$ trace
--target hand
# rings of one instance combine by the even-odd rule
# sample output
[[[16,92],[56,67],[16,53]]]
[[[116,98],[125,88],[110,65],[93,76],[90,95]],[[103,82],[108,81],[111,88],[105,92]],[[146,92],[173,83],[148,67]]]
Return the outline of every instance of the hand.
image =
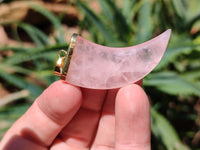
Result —
[[[80,88],[64,83],[61,80],[54,83],[42,93],[24,115],[20,119],[16,121],[3,138],[0,145],[0,150],[48,150],[46,149],[55,150],[99,150],[150,150],[150,108],[148,99],[142,88],[136,84],[129,85],[118,90],[95,90]]]

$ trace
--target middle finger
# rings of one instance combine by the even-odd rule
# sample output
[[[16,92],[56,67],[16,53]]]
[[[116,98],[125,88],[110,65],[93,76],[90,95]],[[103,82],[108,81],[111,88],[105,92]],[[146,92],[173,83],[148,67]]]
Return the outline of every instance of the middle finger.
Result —
[[[101,113],[102,106],[104,102],[104,100],[106,96],[107,91],[105,90],[94,90],[82,88],[83,98],[83,102],[79,111],[78,112],[68,125],[63,129],[60,135],[60,139],[61,139],[72,149],[76,149],[74,148],[81,149],[89,149],[90,146],[95,135]]]

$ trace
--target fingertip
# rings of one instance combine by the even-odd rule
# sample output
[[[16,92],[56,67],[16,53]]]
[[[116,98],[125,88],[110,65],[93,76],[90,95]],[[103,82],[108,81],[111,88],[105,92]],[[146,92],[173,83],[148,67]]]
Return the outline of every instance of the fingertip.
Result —
[[[146,114],[149,116],[150,109],[150,105],[149,100],[147,95],[141,86],[137,84],[131,84],[126,86],[122,88],[121,88],[117,94],[116,99],[116,109],[123,113],[123,112],[128,114],[128,113],[133,115],[134,116],[135,114],[137,118],[141,113],[141,115]]]
[[[150,135],[151,131],[150,126],[150,106],[148,98],[145,92],[142,88],[142,87],[136,84],[131,84],[129,85],[124,87],[119,90],[116,99],[116,104],[115,108],[116,114],[116,143],[118,146],[123,145],[129,147],[129,146],[144,145],[149,145],[150,143]]]
[[[118,111],[122,114],[125,113],[124,115],[132,114],[132,115],[137,117],[138,119],[138,116],[146,114],[148,118],[150,113],[150,105],[149,100],[147,95],[141,86],[137,84],[130,84],[120,89],[117,94],[116,99],[116,111]]]
[[[120,88],[117,94],[117,97],[121,98],[122,96],[123,98],[124,99],[134,99],[132,98],[136,99],[134,101],[138,99],[140,99],[148,101],[148,98],[145,92],[141,86],[142,82],[142,80],[137,83],[128,85],[124,87]]]
[[[79,94],[76,96],[80,96],[78,97],[82,96],[81,89],[79,87],[69,84],[68,83],[61,80],[57,80],[59,81],[56,81],[49,86],[45,91],[52,90],[53,88],[54,92],[55,90],[54,95],[56,91],[58,95],[66,94],[67,93],[72,90],[78,93],[75,94]]]
[[[21,118],[16,122],[13,125],[7,133],[4,138],[4,144],[12,139],[13,136],[19,136],[38,144],[38,145],[49,146],[55,138],[63,128],[74,116],[80,107],[82,100],[82,94],[81,90],[77,87],[65,83],[61,81],[56,81],[47,88],[36,100],[33,104]]]
[[[80,88],[66,83],[62,81],[57,81],[53,83],[40,95],[40,96],[36,101],[36,102],[41,110],[49,117],[53,120],[61,123],[66,119],[61,119],[59,118],[64,118],[65,115],[74,112],[78,110],[82,102],[82,93]]]

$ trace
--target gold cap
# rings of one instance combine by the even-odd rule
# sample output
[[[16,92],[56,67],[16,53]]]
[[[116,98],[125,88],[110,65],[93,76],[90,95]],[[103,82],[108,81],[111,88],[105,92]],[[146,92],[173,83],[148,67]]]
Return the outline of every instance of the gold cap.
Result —
[[[55,66],[54,74],[60,76],[62,80],[65,80],[69,67],[71,59],[75,45],[77,36],[78,36],[78,34],[74,33],[71,38],[71,40],[67,51],[63,50],[60,50],[58,53],[58,57],[59,57],[56,63],[56,68]]]

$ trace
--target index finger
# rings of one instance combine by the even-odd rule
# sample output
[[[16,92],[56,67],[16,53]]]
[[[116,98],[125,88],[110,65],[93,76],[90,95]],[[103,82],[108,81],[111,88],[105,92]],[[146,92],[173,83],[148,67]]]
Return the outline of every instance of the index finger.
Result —
[[[3,139],[1,143],[0,149],[3,149],[2,146],[14,144],[18,143],[19,145],[22,140],[21,144],[26,144],[28,139],[28,142],[32,141],[32,145],[38,144],[44,146],[49,146],[58,134],[62,129],[72,118],[78,110],[81,104],[82,100],[82,95],[81,90],[77,87],[64,83],[62,81],[58,81],[54,83],[42,93],[28,110],[10,129],[7,133]],[[20,137],[17,141],[15,137]],[[31,149],[31,145],[30,146]]]

